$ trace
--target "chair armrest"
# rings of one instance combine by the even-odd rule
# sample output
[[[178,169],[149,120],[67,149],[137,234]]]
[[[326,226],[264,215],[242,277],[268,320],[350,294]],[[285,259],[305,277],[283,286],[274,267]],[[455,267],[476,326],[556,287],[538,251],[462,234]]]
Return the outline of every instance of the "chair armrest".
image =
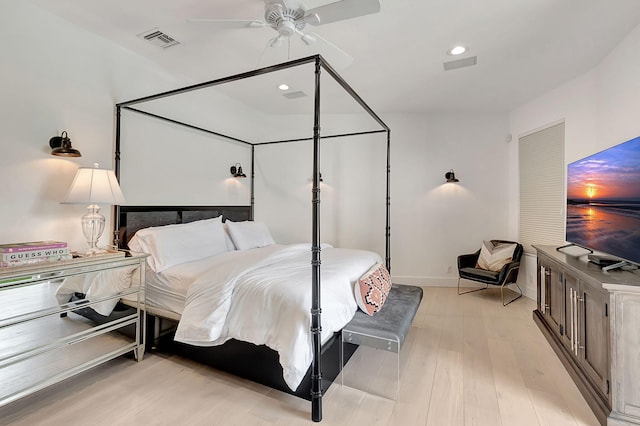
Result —
[[[459,255],[457,258],[458,270],[459,270],[466,267],[475,267],[476,264],[480,253],[480,250],[479,250],[475,252],[476,253]]]
[[[508,279],[510,280],[507,282],[515,282],[517,279],[520,263],[519,261],[511,261],[503,266],[503,267],[500,271],[498,278],[498,283],[503,283]]]

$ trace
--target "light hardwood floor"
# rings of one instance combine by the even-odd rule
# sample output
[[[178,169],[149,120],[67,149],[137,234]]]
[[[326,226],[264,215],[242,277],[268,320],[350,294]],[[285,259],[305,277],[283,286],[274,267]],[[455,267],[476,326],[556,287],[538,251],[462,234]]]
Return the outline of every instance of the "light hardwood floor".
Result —
[[[424,298],[401,352],[401,389],[399,402],[379,396],[395,392],[395,359],[390,353],[366,351],[349,363],[344,383],[358,382],[358,389],[334,383],[323,399],[323,424],[342,425],[598,425],[597,421],[572,381],[532,320],[533,301],[523,297],[505,308],[501,306],[499,290],[494,289],[458,296],[455,288],[425,288]],[[25,425],[109,425],[131,424],[152,425],[286,425],[311,424],[309,402],[215,370],[176,356],[150,354],[140,363],[122,357],[0,409],[0,424]],[[362,380],[364,376],[372,378],[368,383]]]

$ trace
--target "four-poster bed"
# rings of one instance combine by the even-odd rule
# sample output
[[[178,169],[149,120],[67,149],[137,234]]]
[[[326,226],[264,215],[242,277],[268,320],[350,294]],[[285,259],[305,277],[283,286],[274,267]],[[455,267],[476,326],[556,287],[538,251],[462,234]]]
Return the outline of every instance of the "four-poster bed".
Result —
[[[121,148],[128,142],[122,132],[123,112],[130,112],[241,144],[251,149],[250,201],[248,206],[175,207],[115,206],[115,243],[123,247],[136,230],[145,227],[172,224],[214,217],[222,215],[233,220],[253,220],[255,199],[254,188],[256,147],[301,141],[313,141],[312,188],[311,287],[311,304],[310,308],[313,357],[308,378],[312,405],[312,419],[319,422],[322,418],[323,372],[322,361],[323,357],[321,309],[321,250],[320,227],[320,168],[321,140],[382,133],[386,134],[386,189],[385,266],[390,271],[390,129],[360,97],[319,55],[286,63],[133,100],[116,104],[115,168],[117,177],[121,177]],[[206,125],[187,122],[184,118],[167,115],[161,104],[160,109],[154,109],[153,102],[196,91],[266,76],[305,65],[313,65],[313,105],[311,111],[313,119],[311,136],[302,134],[291,137],[252,142],[242,137],[232,136],[210,128]],[[322,84],[324,75],[330,77],[329,84],[334,90],[338,89],[369,118],[368,129],[357,131],[332,131],[331,124],[325,121],[321,133],[321,115],[323,111],[321,103]],[[327,375],[335,377],[342,366],[329,365],[331,371]],[[325,342],[325,354],[329,354],[331,346],[332,342]],[[235,368],[222,362],[221,367],[235,372]],[[185,353],[198,352],[192,347],[186,347]],[[242,342],[232,341],[231,345],[242,346]],[[232,358],[237,358],[238,352],[233,352]],[[215,352],[215,347],[206,349]]]

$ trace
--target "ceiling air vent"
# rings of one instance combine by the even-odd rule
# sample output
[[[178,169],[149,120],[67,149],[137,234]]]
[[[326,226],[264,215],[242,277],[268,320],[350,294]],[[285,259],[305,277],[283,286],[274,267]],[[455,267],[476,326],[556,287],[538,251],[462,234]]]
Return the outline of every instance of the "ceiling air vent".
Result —
[[[446,71],[476,65],[477,63],[477,59],[476,55],[471,57],[465,58],[451,61],[443,63],[444,69]]]
[[[180,44],[175,39],[159,30],[158,28],[151,29],[136,36],[147,41],[156,46],[165,49],[169,47],[174,46]]]
[[[283,96],[289,99],[295,99],[304,97],[308,96],[302,91],[296,91],[294,92],[284,93]]]

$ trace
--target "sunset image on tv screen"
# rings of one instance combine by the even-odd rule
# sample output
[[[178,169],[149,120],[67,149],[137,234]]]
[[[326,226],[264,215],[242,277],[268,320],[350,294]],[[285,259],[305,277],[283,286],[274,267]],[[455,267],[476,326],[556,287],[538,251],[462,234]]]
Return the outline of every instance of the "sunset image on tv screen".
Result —
[[[640,137],[638,137],[568,165],[567,178],[567,218],[566,237],[567,241],[640,264]]]

